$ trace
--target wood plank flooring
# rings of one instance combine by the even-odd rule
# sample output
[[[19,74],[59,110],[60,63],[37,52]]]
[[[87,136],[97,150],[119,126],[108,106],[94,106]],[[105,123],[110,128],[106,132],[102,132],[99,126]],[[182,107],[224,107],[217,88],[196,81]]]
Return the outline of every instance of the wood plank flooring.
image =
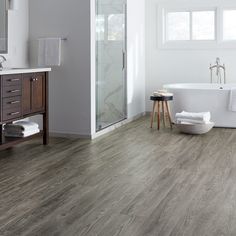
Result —
[[[144,117],[94,141],[51,138],[49,146],[37,145],[42,142],[38,139],[20,145],[10,150],[0,151],[0,236],[35,236],[49,236],[53,235],[78,236],[176,236],[210,236],[214,235],[225,236],[236,236],[236,129],[214,129],[206,135],[198,136],[179,134],[177,130],[163,129],[159,131],[149,129],[149,117]]]

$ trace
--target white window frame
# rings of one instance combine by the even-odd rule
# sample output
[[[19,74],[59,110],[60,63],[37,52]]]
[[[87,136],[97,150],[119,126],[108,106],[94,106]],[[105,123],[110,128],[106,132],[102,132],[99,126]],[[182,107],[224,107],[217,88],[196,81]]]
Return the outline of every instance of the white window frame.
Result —
[[[206,6],[191,6],[187,7],[169,6],[158,6],[157,11],[157,43],[159,49],[190,49],[194,50],[197,49],[236,49],[236,40],[223,40],[223,14],[224,10],[236,10],[236,5],[216,6],[218,5]],[[192,40],[192,19],[190,19],[190,40],[178,40],[174,41],[170,40],[170,41],[166,40],[166,19],[168,12],[193,12],[196,11],[215,11],[215,40]],[[189,17],[191,18],[192,13]]]

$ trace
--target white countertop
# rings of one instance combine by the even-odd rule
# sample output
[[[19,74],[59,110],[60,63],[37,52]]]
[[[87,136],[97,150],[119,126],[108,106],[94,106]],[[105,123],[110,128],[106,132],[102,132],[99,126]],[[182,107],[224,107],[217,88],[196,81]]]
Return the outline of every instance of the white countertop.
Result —
[[[30,73],[43,72],[47,72],[51,71],[51,68],[3,68],[3,70],[0,70],[0,75],[16,74]]]

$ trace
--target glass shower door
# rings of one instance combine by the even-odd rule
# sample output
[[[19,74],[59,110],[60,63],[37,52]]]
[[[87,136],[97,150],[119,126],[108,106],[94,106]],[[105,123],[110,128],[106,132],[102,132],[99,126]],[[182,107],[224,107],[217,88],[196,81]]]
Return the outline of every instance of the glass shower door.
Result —
[[[126,0],[115,0],[111,1],[105,0],[96,0],[96,127],[97,131],[123,120],[126,119],[126,53]]]

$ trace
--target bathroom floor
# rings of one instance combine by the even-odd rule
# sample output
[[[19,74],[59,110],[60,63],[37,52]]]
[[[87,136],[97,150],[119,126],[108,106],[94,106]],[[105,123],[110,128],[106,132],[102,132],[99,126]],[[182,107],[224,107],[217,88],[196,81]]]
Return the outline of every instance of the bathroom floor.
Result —
[[[49,146],[45,147],[37,144],[42,140],[34,140],[19,146],[13,149],[0,152],[0,235],[39,235],[64,235],[69,236],[73,235],[126,236],[136,236],[197,235],[236,235],[236,130],[228,129],[214,129],[208,134],[201,136],[192,136],[180,134],[176,130],[162,129],[159,133],[156,129],[149,130],[149,118],[144,117],[94,141],[59,139],[52,138]]]

